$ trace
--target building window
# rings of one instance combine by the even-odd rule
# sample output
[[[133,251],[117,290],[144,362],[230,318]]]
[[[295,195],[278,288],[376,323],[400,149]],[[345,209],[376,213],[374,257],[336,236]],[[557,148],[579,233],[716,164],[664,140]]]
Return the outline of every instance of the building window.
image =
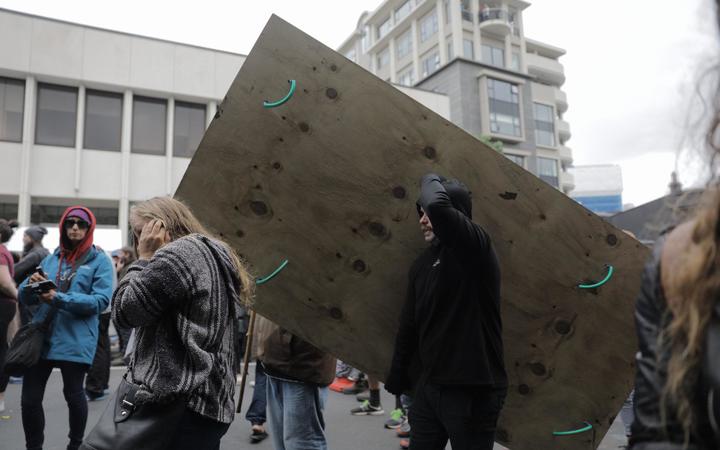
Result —
[[[77,113],[78,92],[77,88],[39,83],[38,90],[35,144],[75,147]]]
[[[438,29],[438,21],[436,11],[434,8],[430,13],[423,17],[420,22],[420,42],[424,42],[437,33]]]
[[[519,53],[515,52],[512,53],[511,69],[515,70],[516,71],[520,71],[520,57]]]
[[[0,218],[8,220],[17,219],[18,215],[18,203],[4,203],[0,202]]]
[[[21,80],[0,77],[0,141],[22,142],[24,103],[24,92],[25,82]]]
[[[363,30],[363,35],[361,41],[361,50],[363,54],[366,53],[369,48],[371,44],[371,39],[370,30],[369,26],[366,25]]]
[[[447,41],[447,54],[448,62],[452,60],[454,57],[454,51],[453,44],[452,40],[448,40],[450,41]]]
[[[377,27],[377,38],[378,40],[382,39],[385,35],[387,35],[391,28],[392,23],[391,18],[392,17],[389,17]]]
[[[422,68],[422,78],[426,77],[433,73],[439,68],[440,64],[440,60],[439,55],[437,51],[435,51],[428,56],[423,59],[421,64]]]
[[[100,150],[121,151],[122,118],[123,96],[122,94],[90,90],[86,90],[86,97],[85,118],[84,133],[84,148]]]
[[[345,55],[345,57],[354,62],[356,62],[356,53],[355,49],[350,49]]]
[[[521,137],[521,128],[518,86],[504,81],[488,78],[487,83],[489,101],[490,121],[490,128],[492,133]]]
[[[135,153],[158,155],[165,155],[166,151],[165,147],[166,143],[166,121],[167,104],[166,100],[139,96],[134,98],[133,104],[132,139],[132,151]]]
[[[402,73],[398,76],[398,84],[405,86],[413,86],[415,81],[414,76],[414,70],[411,66],[411,68]]]
[[[468,59],[474,60],[474,45],[472,40],[468,39],[464,39],[463,42],[463,56]]]
[[[482,47],[482,61],[488,64],[493,65],[499,67],[504,67],[504,49],[500,48],[489,45],[483,44]]]
[[[504,154],[507,158],[523,168],[525,167],[525,162],[524,164],[525,157],[521,155],[509,154]]]
[[[192,157],[197,149],[203,136],[205,131],[206,115],[206,105],[175,101],[174,124],[173,155],[179,157]]]
[[[444,0],[443,3],[444,19],[444,23],[449,25],[450,21],[450,4],[449,0]]]
[[[412,36],[411,30],[407,30],[407,31],[398,37],[396,43],[396,59],[402,59],[411,53],[413,49]]]
[[[66,205],[45,205],[32,203],[31,208],[31,223],[36,224],[50,224],[54,225],[58,224],[64,212],[70,204]],[[117,207],[89,207],[95,216],[97,225],[102,225],[119,227],[119,213]],[[74,202],[74,204],[80,202]]]
[[[545,146],[554,147],[555,143],[554,116],[554,111],[552,106],[538,103],[534,103],[535,129],[535,134],[536,144]]]
[[[468,21],[472,22],[472,15],[470,3],[471,3],[470,0],[462,0],[461,3],[461,13],[462,19]]]
[[[377,54],[377,70],[380,70],[388,65],[390,60],[389,49],[390,48],[385,48]]]
[[[558,169],[557,160],[548,158],[538,157],[538,176],[544,181],[558,189],[559,186]]]
[[[411,2],[410,0],[406,0],[402,5],[395,9],[395,23],[397,24],[406,17],[408,16],[412,8]]]

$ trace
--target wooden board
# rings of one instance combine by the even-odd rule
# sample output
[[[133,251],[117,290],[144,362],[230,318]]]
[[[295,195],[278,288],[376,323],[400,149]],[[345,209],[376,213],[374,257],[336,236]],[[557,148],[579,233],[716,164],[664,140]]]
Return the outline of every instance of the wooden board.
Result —
[[[409,266],[424,247],[415,206],[421,175],[431,171],[463,180],[474,195],[474,219],[491,233],[501,262],[505,357],[511,385],[497,439],[512,449],[564,449],[595,448],[606,432],[631,387],[636,347],[632,312],[646,249],[572,200],[404,94],[277,17],[273,15],[238,74],[179,186],[176,196],[187,202],[201,220],[231,243],[251,263],[256,274],[265,276],[286,258],[290,265],[273,280],[257,289],[256,308],[258,312],[358,368],[383,378],[389,367]],[[289,89],[288,80],[297,80],[297,90],[287,103],[275,108],[263,108],[263,101],[283,98]],[[603,279],[608,263],[616,269],[610,281],[598,289],[577,289],[579,283]],[[555,438],[551,432],[581,428],[584,420],[593,423],[595,432]]]

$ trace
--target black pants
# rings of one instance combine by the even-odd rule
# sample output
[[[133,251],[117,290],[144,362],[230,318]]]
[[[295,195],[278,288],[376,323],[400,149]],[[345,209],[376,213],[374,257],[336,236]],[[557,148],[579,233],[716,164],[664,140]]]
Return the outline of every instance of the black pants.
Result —
[[[216,421],[205,417],[191,410],[186,410],[175,433],[176,437],[172,443],[168,448],[175,450],[219,450],[221,438],[225,435],[230,425],[222,423]]]
[[[417,389],[409,413],[409,420],[411,427],[410,450],[444,450],[449,438],[453,450],[492,450],[493,446],[497,420],[504,403],[507,389],[500,389],[469,387],[456,387],[428,384]]]
[[[7,333],[9,325],[12,321],[15,315],[16,309],[16,303],[9,299],[0,299],[0,393],[5,392],[9,378],[4,372],[5,359],[6,357],[8,348]]]
[[[31,450],[41,450],[44,440],[45,417],[42,403],[47,382],[54,366],[60,369],[63,381],[63,393],[69,409],[69,435],[70,442],[67,448],[71,450],[77,449],[83,440],[87,420],[88,410],[87,401],[83,387],[85,375],[88,369],[88,365],[74,362],[41,360],[38,364],[26,371],[23,382],[21,399],[22,419],[26,442],[26,449]]]
[[[98,397],[103,395],[104,390],[109,388],[110,368],[111,359],[110,350],[109,325],[110,321],[110,313],[100,314],[99,323],[99,332],[96,350],[93,362],[87,374],[86,389],[88,396],[93,397]]]

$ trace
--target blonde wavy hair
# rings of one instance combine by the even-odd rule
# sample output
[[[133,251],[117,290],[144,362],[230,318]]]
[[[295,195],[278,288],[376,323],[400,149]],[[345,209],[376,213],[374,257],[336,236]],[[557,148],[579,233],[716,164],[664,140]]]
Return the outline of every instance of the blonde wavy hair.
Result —
[[[253,297],[255,284],[252,276],[241,259],[231,246],[217,236],[208,231],[193,214],[189,207],[182,202],[169,197],[156,197],[132,206],[130,210],[130,222],[132,226],[139,219],[151,220],[158,219],[162,221],[172,241],[191,234],[195,233],[210,237],[219,242],[225,247],[231,258],[237,274],[241,283],[240,301],[246,305],[251,305]]]

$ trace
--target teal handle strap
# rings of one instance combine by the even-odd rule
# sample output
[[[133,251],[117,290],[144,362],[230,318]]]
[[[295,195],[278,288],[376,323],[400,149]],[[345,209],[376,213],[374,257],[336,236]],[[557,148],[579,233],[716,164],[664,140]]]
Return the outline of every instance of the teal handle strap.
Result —
[[[265,277],[260,278],[256,280],[256,285],[261,285],[269,281],[273,278],[286,267],[289,261],[286,259],[280,264],[278,268],[274,270],[271,274]]]
[[[586,432],[591,430],[593,427],[590,423],[586,422],[583,422],[586,426],[582,428],[574,430],[564,431],[554,431],[553,434],[555,436],[565,436],[578,434]]]
[[[609,269],[608,270],[606,277],[602,280],[596,283],[592,284],[580,284],[579,283],[578,288],[585,289],[591,289],[599,287],[603,285],[608,282],[611,278],[614,272],[614,269],[612,265],[607,265],[605,266]]]
[[[264,101],[262,105],[266,108],[274,108],[280,106],[288,101],[292,97],[295,92],[296,88],[296,80],[287,80],[290,84],[290,89],[286,96],[281,99],[277,101],[273,102]]]

